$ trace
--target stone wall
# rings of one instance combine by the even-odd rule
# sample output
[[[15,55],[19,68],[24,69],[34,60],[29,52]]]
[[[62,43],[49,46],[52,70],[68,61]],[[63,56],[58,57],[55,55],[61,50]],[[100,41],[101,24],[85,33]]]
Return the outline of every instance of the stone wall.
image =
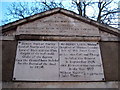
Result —
[[[15,61],[16,51],[17,41],[3,41],[2,44],[2,52],[3,50],[2,55],[2,75],[3,87],[21,87],[19,88],[26,87],[36,87],[36,86],[40,88],[41,85],[42,88],[43,87],[49,87],[50,84],[50,87],[55,87],[56,84],[56,87],[73,87],[71,86],[75,87],[78,87],[78,85],[83,85],[80,87],[84,87],[86,86],[82,83],[86,83],[89,85],[91,85],[95,83],[93,82],[88,82],[90,83],[85,82],[81,83],[79,82],[47,82],[49,83],[45,82],[13,82],[12,80],[14,65]],[[100,45],[102,57],[104,70],[105,76],[105,80],[106,82],[100,82],[102,83],[98,82],[102,85],[103,83],[105,87],[106,83],[107,82],[112,82],[117,81],[118,79],[118,52],[120,48],[117,47],[120,45],[120,43],[118,42],[100,42]],[[113,88],[114,87],[117,87],[117,83],[116,82],[114,83],[111,83],[111,85],[113,84]],[[31,84],[33,86],[28,86]],[[98,85],[96,84],[96,86],[100,86]],[[21,85],[23,86],[18,86]],[[110,85],[109,83],[108,87],[109,85]],[[40,85],[39,87],[38,85],[39,85]],[[110,86],[111,88],[112,86]],[[72,86],[71,85],[72,83]]]

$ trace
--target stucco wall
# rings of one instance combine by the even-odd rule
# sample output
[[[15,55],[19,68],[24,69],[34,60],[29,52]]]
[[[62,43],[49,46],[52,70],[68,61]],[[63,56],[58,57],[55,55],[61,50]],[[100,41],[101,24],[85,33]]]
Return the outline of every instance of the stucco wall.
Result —
[[[106,80],[109,80],[107,81],[112,80],[118,80],[118,58],[119,54],[118,53],[120,50],[119,51],[120,48],[117,47],[120,46],[120,43],[118,42],[100,42],[101,49],[103,62],[104,67],[105,71],[104,69],[105,73],[105,76]]]
[[[17,42],[15,41],[2,41],[2,80],[5,81],[11,81],[13,72],[14,64],[15,56],[16,52],[16,48]]]

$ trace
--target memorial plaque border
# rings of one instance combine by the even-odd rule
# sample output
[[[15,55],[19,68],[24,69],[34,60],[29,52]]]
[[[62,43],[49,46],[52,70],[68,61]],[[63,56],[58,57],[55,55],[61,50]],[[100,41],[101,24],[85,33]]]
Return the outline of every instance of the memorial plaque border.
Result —
[[[97,80],[97,81],[105,81],[105,76],[104,76],[104,69],[103,69],[103,76],[104,76],[104,78],[102,78],[102,80]],[[43,81],[64,81],[64,80],[43,80]],[[16,80],[13,78],[13,81],[26,81],[26,80]],[[69,41],[57,41],[57,42],[69,42]],[[75,80],[65,80],[65,81],[75,81]],[[28,41],[36,41],[36,40],[28,40]],[[70,41],[70,42],[78,42],[78,41]],[[26,40],[20,40],[20,41],[26,41]],[[83,79],[82,81],[78,80],[78,81],[80,81],[80,82],[84,81]],[[47,41],[43,41],[43,42],[47,42]],[[101,56],[101,60],[102,60],[102,56]],[[30,80],[30,81],[34,81],[34,80]],[[89,80],[85,80],[85,81],[89,81]],[[90,81],[94,81],[94,80],[90,80]],[[53,41],[53,42],[56,42],[56,41]],[[58,49],[58,52],[59,52],[59,49]],[[100,50],[100,53],[101,53],[101,50]],[[79,42],[81,42],[80,40]],[[98,44],[99,42],[97,42]],[[58,58],[60,57],[58,56]],[[102,65],[104,64],[102,63]],[[59,46],[59,43],[58,43]],[[42,80],[40,81],[41,82]],[[90,41],[90,42],[92,42]],[[59,68],[60,69],[60,67]],[[38,41],[38,40],[37,40]],[[19,42],[19,41],[18,42]],[[82,41],[83,42],[83,41]],[[88,42],[88,41],[87,41]],[[100,48],[100,47],[99,47]],[[104,66],[103,67],[104,67]],[[29,81],[29,80],[28,80]],[[95,81],[96,81],[96,80]]]

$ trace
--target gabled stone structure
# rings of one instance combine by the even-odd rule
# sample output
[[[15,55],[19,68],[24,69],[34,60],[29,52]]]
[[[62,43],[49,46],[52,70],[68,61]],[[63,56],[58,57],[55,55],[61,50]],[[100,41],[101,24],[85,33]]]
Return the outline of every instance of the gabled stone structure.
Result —
[[[44,88],[48,87],[67,88],[71,87],[72,88],[93,88],[91,87],[98,88],[117,88],[118,86],[118,82],[117,84],[118,78],[118,54],[120,43],[119,44],[120,38],[120,32],[119,30],[105,25],[81,16],[77,15],[77,14],[67,10],[61,8],[58,8],[51,10],[38,14],[28,17],[27,18],[10,23],[1,27],[2,29],[2,37],[1,37],[3,49],[2,50],[2,70],[3,88],[31,88],[40,88],[44,87]],[[86,84],[86,82],[71,82],[73,81],[65,82],[58,82],[52,81],[54,82],[37,82],[37,83],[33,81],[28,83],[29,82],[13,82],[14,62],[15,64],[16,57],[17,45],[19,41],[25,41],[23,40],[30,41],[56,41],[61,42],[65,41],[70,42],[98,42],[100,47],[101,56],[103,65],[104,73],[104,80],[101,81],[103,82],[92,82],[92,81]]]

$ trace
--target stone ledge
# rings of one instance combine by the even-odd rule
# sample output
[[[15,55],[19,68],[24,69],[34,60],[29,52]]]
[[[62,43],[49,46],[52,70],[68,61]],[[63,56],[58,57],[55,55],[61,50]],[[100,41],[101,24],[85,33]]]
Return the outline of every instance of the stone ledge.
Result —
[[[2,84],[3,88],[118,88],[118,81],[113,81],[109,82],[3,82]]]

